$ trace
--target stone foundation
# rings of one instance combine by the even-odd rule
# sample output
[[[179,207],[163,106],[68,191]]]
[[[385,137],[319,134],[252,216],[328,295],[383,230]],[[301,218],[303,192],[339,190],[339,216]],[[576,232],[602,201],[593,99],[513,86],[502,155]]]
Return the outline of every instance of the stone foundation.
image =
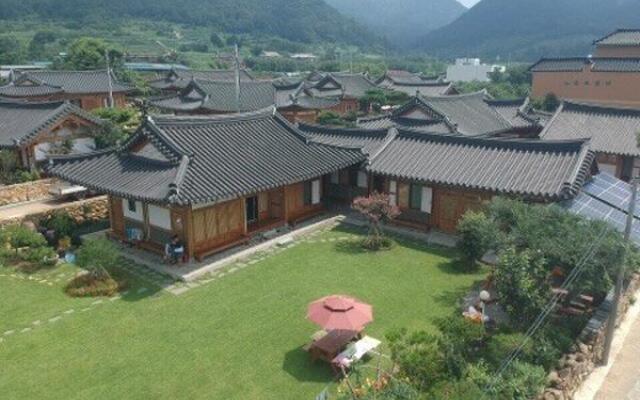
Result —
[[[74,219],[76,223],[81,224],[88,221],[95,222],[101,221],[109,219],[109,211],[108,200],[106,196],[101,196],[67,204],[53,210],[49,210],[45,212],[33,214],[27,216],[0,222],[0,225],[6,225],[17,224],[29,221],[37,224],[42,220],[54,214],[62,212],[66,212]]]
[[[51,197],[49,194],[49,189],[55,184],[56,180],[54,179],[42,179],[36,181],[0,187],[0,206],[2,206],[29,201],[40,200]]]
[[[548,379],[548,386],[539,398],[541,400],[567,400],[572,399],[574,394],[600,361],[603,353],[606,328],[613,298],[613,290],[598,308],[580,335],[571,352],[562,356],[556,369],[550,372]],[[627,310],[634,301],[633,295],[640,287],[640,275],[634,274],[626,288],[620,304],[618,318],[616,325],[620,324]]]

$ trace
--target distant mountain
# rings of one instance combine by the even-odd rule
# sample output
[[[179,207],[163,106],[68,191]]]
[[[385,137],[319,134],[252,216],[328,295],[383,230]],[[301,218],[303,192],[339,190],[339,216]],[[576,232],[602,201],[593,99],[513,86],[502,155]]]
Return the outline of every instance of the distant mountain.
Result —
[[[545,56],[587,55],[590,51],[592,40],[619,27],[640,27],[640,0],[483,0],[450,24],[426,35],[416,45],[432,54],[445,57],[479,56],[489,59],[499,56],[503,61],[507,59],[529,61]]]
[[[415,43],[417,39],[429,32],[451,22],[468,10],[456,0],[324,0],[343,14],[350,16],[367,27],[378,35],[386,38],[394,47],[408,47]]]
[[[268,34],[299,42],[310,42],[327,41],[366,45],[374,42],[374,35],[320,0],[134,0],[2,0],[0,8],[0,19],[9,20],[34,19],[71,21],[84,28],[90,28],[92,23],[122,23],[125,18],[142,19],[208,27],[228,33]]]

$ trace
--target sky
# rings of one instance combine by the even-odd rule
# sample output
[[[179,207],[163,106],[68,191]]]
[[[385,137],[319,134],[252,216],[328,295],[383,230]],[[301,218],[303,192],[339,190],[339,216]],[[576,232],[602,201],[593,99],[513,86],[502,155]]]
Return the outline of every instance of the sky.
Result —
[[[457,0],[461,3],[467,7],[470,7],[474,5],[480,1],[481,0]]]

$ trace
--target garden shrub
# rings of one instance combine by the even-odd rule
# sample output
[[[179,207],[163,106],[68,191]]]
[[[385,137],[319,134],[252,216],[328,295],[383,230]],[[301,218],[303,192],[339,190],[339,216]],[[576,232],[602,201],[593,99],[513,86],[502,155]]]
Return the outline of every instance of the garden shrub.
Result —
[[[507,400],[528,400],[536,398],[545,387],[547,375],[544,368],[521,361],[514,361],[501,376],[496,379],[494,384],[488,394],[492,399]]]
[[[515,333],[498,333],[491,336],[482,352],[483,359],[495,369],[499,368],[501,363],[515,350],[520,346],[524,339],[525,335],[516,331]],[[534,350],[532,341],[528,341],[522,350],[521,359],[529,360],[531,354]]]
[[[483,324],[477,324],[467,320],[457,313],[451,317],[439,319],[436,323],[441,333],[440,344],[445,356],[445,361],[447,369],[451,375],[460,378],[464,373],[468,362],[476,359],[485,339],[485,330]]]
[[[3,228],[0,232],[0,236],[3,242],[8,244],[15,250],[22,248],[29,247],[33,248],[46,246],[47,244],[46,240],[43,235],[24,226],[20,225],[11,225]]]
[[[382,222],[390,221],[400,214],[398,207],[391,205],[388,195],[375,192],[367,197],[359,197],[354,200],[352,205],[353,209],[359,212],[367,219],[369,228],[367,237],[363,240],[362,244],[365,249],[376,251],[391,248],[394,242],[385,237],[381,226]]]
[[[117,266],[120,260],[119,252],[116,246],[109,240],[104,238],[86,241],[77,252],[77,265],[88,270],[90,276],[97,280],[104,280],[111,279],[108,269]]]
[[[48,220],[44,224],[47,229],[54,230],[55,232],[56,239],[60,240],[58,239],[65,237],[70,237],[74,232],[78,225],[74,219],[66,212],[56,212],[50,216]]]
[[[448,400],[476,400],[484,398],[484,394],[481,388],[471,380],[464,379],[462,380],[458,380],[446,382],[443,382],[436,384],[429,394],[429,399]]]
[[[58,256],[56,252],[52,248],[44,246],[45,247],[36,247],[30,248],[25,251],[21,253],[21,257],[24,261],[28,261],[36,266],[43,267],[48,267],[53,266],[57,264]]]
[[[440,381],[450,379],[451,376],[448,370],[444,352],[442,350],[438,338],[423,331],[409,333],[405,330],[400,330],[387,335],[392,359],[398,365],[400,377],[406,378],[421,391],[427,391],[431,386]]]
[[[65,286],[65,291],[69,296],[76,297],[82,297],[113,296],[121,290],[125,288],[126,282],[119,282],[112,278],[106,278],[96,279],[89,273],[87,273],[76,277]]]
[[[550,287],[547,281],[549,271],[544,258],[540,252],[528,250],[519,252],[512,246],[501,253],[494,274],[494,282],[502,305],[514,323],[520,326],[525,326],[531,323],[541,311],[550,297]]]
[[[458,247],[463,256],[463,263],[455,264],[463,266],[468,270],[473,270],[478,267],[478,262],[486,252],[496,245],[498,231],[493,222],[482,212],[468,211],[463,216],[457,227],[457,231],[460,237]]]

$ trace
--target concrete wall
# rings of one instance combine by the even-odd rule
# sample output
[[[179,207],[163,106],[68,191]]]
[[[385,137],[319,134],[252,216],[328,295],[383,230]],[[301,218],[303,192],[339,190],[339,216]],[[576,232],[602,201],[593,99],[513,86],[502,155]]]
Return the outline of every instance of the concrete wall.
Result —
[[[562,356],[558,363],[556,370],[550,372],[548,379],[548,386],[538,398],[542,400],[565,400],[572,399],[574,394],[600,361],[603,353],[605,333],[613,296],[612,291],[605,301],[600,305],[575,343],[571,352]],[[623,319],[627,310],[633,302],[633,296],[640,287],[640,278],[639,274],[634,274],[627,287],[620,304],[620,312],[616,323],[619,324]]]

